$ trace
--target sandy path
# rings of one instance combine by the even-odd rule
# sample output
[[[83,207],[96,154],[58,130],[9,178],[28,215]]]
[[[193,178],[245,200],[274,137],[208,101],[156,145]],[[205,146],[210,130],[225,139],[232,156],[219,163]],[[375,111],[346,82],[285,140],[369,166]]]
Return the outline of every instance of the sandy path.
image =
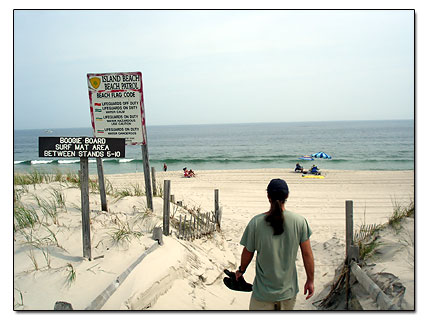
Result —
[[[200,207],[204,210],[214,210],[214,189],[219,189],[220,204],[223,208],[222,231],[221,241],[227,251],[231,252],[238,266],[241,249],[239,242],[243,231],[250,218],[257,214],[267,210],[269,205],[266,196],[266,186],[271,178],[282,178],[287,181],[290,191],[287,208],[306,217],[313,231],[311,239],[316,263],[315,284],[318,293],[325,284],[333,278],[334,270],[344,258],[345,200],[354,200],[354,223],[356,227],[361,224],[382,223],[387,222],[395,204],[406,205],[414,198],[414,171],[348,171],[332,170],[324,173],[326,179],[306,179],[288,169],[259,169],[252,170],[198,171],[195,178],[182,178],[182,172],[157,172],[157,182],[163,186],[163,179],[171,179],[171,194],[175,195],[175,200],[182,200],[185,205]],[[247,308],[250,295],[246,293],[238,293],[230,291],[219,280],[208,286],[201,288],[190,282],[191,271],[187,271],[181,279],[175,281],[151,308],[155,310],[168,309],[223,309],[234,310]],[[298,260],[299,284],[300,291],[295,309],[312,309],[313,298],[306,303],[302,291],[305,278],[301,256]],[[130,175],[107,175],[117,187],[126,185],[144,180],[142,173]],[[246,272],[246,280],[253,281],[254,276],[254,261]],[[205,244],[205,248],[214,249],[209,245]],[[219,262],[219,258],[209,260]]]

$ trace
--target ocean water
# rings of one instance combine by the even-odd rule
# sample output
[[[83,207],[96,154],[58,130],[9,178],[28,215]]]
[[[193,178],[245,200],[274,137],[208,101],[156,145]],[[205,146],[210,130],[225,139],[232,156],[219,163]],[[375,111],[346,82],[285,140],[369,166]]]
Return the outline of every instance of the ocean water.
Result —
[[[156,171],[162,171],[163,162],[168,165],[168,170],[182,170],[183,166],[193,170],[218,169],[293,168],[298,161],[307,169],[316,164],[322,170],[338,169],[355,170],[414,170],[414,120],[395,120],[393,121],[345,121],[323,122],[267,123],[241,124],[166,126],[147,126],[149,159],[151,167],[155,167]],[[72,129],[53,129],[49,134],[44,130],[14,130],[14,172],[30,172],[35,169],[44,172],[76,172],[79,168],[79,159],[65,158],[58,159],[38,157],[38,136],[92,136],[92,128],[74,128]],[[126,159],[104,159],[104,170],[105,174],[143,172],[141,146],[126,146]],[[297,159],[304,155],[316,153],[322,151],[332,156],[331,160],[316,159],[312,161],[304,161]],[[95,159],[90,160],[90,174],[96,174],[96,166]]]

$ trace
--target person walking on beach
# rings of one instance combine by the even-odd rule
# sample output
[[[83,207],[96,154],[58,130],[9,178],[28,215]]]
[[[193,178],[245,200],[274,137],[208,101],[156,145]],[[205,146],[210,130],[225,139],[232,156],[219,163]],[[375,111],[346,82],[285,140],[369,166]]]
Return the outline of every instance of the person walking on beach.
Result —
[[[299,246],[301,251],[307,278],[304,288],[304,296],[308,293],[306,300],[314,294],[314,260],[310,242],[311,230],[305,218],[285,209],[285,203],[289,194],[288,184],[283,179],[272,179],[267,188],[267,193],[270,204],[270,210],[262,214],[257,215],[250,220],[244,232],[240,242],[244,247],[241,256],[241,264],[236,272],[237,280],[244,274],[254,255],[255,250],[257,252],[256,263],[256,273],[253,285],[253,290],[250,301],[249,310],[293,310],[296,300],[296,296],[299,291],[297,274],[295,262]]]

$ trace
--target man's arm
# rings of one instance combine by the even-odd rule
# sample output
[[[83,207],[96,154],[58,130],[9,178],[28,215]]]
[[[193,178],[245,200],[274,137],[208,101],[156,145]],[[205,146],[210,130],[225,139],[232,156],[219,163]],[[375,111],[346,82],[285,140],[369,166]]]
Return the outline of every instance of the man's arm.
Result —
[[[252,259],[254,254],[254,252],[252,252],[248,251],[246,247],[244,247],[241,257],[241,264],[240,266],[242,271],[246,271],[246,270]],[[242,276],[242,273],[238,272],[240,271],[238,269],[236,272],[236,279],[237,281],[239,277]]]
[[[304,287],[304,294],[305,296],[308,291],[308,296],[305,298],[308,299],[313,296],[314,292],[314,261],[310,240],[308,239],[300,244],[301,251],[304,265],[307,277],[307,280]]]

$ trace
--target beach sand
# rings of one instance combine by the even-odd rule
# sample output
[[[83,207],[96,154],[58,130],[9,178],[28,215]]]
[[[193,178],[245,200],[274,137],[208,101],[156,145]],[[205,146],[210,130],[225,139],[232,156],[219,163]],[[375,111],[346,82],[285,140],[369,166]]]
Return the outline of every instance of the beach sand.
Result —
[[[266,194],[266,186],[272,178],[281,178],[287,181],[290,191],[286,208],[305,217],[312,229],[311,243],[315,259],[315,294],[308,302],[303,295],[303,285],[306,277],[300,252],[297,263],[300,290],[294,310],[315,310],[313,303],[326,285],[333,280],[335,269],[343,262],[345,255],[345,200],[353,200],[355,229],[362,224],[382,224],[387,222],[396,205],[407,206],[414,198],[414,171],[359,171],[329,170],[323,172],[324,179],[305,178],[289,169],[256,169],[252,170],[197,170],[195,178],[184,178],[181,171],[156,172],[157,185],[163,187],[163,180],[171,180],[171,193],[188,208],[199,208],[205,212],[214,210],[214,190],[219,188],[219,201],[223,211],[221,232],[215,232],[209,240],[205,237],[191,241],[176,239],[176,227],[171,228],[173,233],[164,239],[164,244],[145,257],[100,309],[107,310],[141,309],[160,310],[247,310],[251,293],[233,292],[223,285],[223,269],[235,270],[239,266],[242,247],[239,243],[244,228],[253,216],[268,210],[269,204]],[[66,195],[66,209],[60,209],[57,216],[58,224],[36,225],[34,229],[24,229],[15,233],[14,252],[14,308],[18,310],[52,310],[56,301],[70,302],[75,310],[83,310],[144,252],[155,243],[151,237],[152,227],[162,225],[163,205],[161,197],[154,197],[154,214],[146,212],[146,197],[129,196],[118,200],[108,196],[109,213],[100,211],[100,198],[98,193],[90,194],[92,257],[104,256],[91,261],[82,258],[81,214],[79,209],[80,190],[57,183],[31,185],[20,197],[23,204],[38,209],[34,195],[48,200],[54,186]],[[403,238],[394,233],[390,237],[393,242],[388,260],[375,260],[379,269],[395,274],[406,288],[403,307],[414,309],[414,221],[408,218],[409,239],[407,243],[395,243]],[[116,190],[144,184],[144,173],[105,175]],[[142,232],[143,236],[133,236],[118,243],[112,236],[127,223],[135,231]],[[253,282],[256,262],[252,261],[245,275],[247,282]],[[185,214],[181,208],[171,205],[171,214],[175,219]]]

